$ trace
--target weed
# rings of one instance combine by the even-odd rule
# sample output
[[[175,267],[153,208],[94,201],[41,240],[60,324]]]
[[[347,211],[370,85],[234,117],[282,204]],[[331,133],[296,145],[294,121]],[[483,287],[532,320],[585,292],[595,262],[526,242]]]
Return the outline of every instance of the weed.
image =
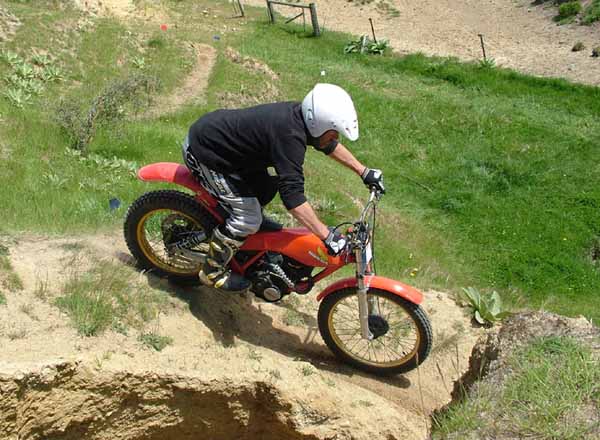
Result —
[[[18,291],[23,289],[23,284],[19,276],[15,273],[9,258],[7,255],[0,255],[0,287],[13,292]]]
[[[367,35],[363,35],[356,40],[352,40],[345,45],[344,49],[344,53],[348,54],[352,53],[369,54],[376,54],[381,55],[387,50],[389,46],[389,42],[386,40],[372,41]]]
[[[593,48],[592,53],[592,57],[600,57],[600,46],[596,46],[598,47]]]
[[[503,305],[499,294],[495,291],[488,295],[481,294],[477,289],[470,287],[462,289],[458,296],[459,302],[469,307],[473,314],[474,319],[481,325],[488,324],[492,324],[503,319],[511,313],[505,309]]]
[[[25,328],[21,327],[18,328],[14,327],[15,328],[11,328],[7,333],[7,336],[11,341],[23,339],[27,336],[27,332]]]
[[[389,18],[393,18],[398,17],[401,15],[399,10],[393,5],[393,3],[388,0],[381,0],[376,4],[376,9],[381,13]]]
[[[164,336],[153,332],[144,333],[140,334],[139,339],[143,344],[150,348],[152,348],[157,351],[161,351],[167,346],[173,344],[173,339],[169,336]]]
[[[145,69],[146,65],[146,62],[144,57],[134,57],[131,62],[134,68],[141,70]]]
[[[313,366],[311,365],[304,365],[300,368],[300,372],[301,372],[303,376],[307,377],[312,375],[316,372]]]
[[[32,303],[24,303],[19,306],[19,311],[23,313],[33,320],[38,321],[39,321],[39,317],[34,313],[34,307]]]
[[[99,126],[115,125],[119,121],[125,120],[130,111],[136,111],[150,102],[152,94],[158,90],[160,82],[156,77],[145,75],[135,75],[123,80],[113,81],[97,96],[91,102],[88,109],[82,110],[77,103],[70,101],[62,101],[57,110],[56,121],[70,139],[73,148],[79,151],[84,151],[92,140]]]
[[[4,93],[4,95],[9,101],[13,105],[18,108],[23,108],[25,104],[27,104],[31,99],[31,94],[27,93],[24,89],[17,89],[11,88]]]
[[[262,359],[262,354],[258,352],[253,348],[249,348],[248,351],[248,358],[252,360],[260,362]]]
[[[282,378],[281,374],[279,370],[271,369],[273,370],[269,370],[269,376],[273,379],[277,380],[281,380]]]
[[[496,64],[494,59],[492,58],[486,58],[484,59],[479,61],[478,66],[483,69],[492,69],[496,67]]]
[[[581,51],[585,49],[585,46],[583,42],[579,41],[580,42],[575,43],[573,47],[572,46],[572,51],[575,52]]]
[[[6,297],[2,291],[0,291],[0,305],[6,305],[7,303]]]
[[[160,36],[155,36],[151,38],[147,41],[147,46],[153,49],[161,49],[165,47],[165,41],[164,37]]]
[[[287,308],[285,312],[283,317],[283,321],[286,325],[291,326],[301,326],[305,325],[305,321],[302,315],[296,310],[291,308]]]
[[[34,296],[39,299],[42,300],[47,300],[49,296],[49,286],[48,275],[45,275],[47,276],[43,279],[38,278],[36,281],[36,286],[33,292]]]
[[[31,61],[36,65],[42,67],[48,66],[52,64],[52,59],[46,54],[42,54],[36,53],[31,57]]]

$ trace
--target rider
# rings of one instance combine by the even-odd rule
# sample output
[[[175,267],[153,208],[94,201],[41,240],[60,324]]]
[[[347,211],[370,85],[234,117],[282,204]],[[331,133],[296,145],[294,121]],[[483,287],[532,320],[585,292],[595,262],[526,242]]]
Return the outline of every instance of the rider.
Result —
[[[273,221],[263,217],[262,207],[269,203],[278,191],[284,205],[295,218],[323,241],[330,254],[337,255],[345,245],[345,238],[321,222],[304,195],[303,165],[307,144],[312,146],[358,174],[366,185],[375,187],[384,192],[383,177],[381,170],[366,168],[338,140],[340,133],[353,142],[359,137],[357,115],[351,98],[342,88],[331,84],[317,84],[301,102],[285,102],[266,104],[240,110],[218,110],[204,115],[191,126],[183,148],[184,161],[195,177],[221,204],[230,213],[224,224],[214,229],[210,241],[209,254],[199,274],[200,281],[206,285],[233,292],[245,291],[251,283],[242,276],[228,270],[227,265],[242,245],[246,237],[269,225],[273,228]],[[269,174],[267,167],[274,167],[276,177]]]

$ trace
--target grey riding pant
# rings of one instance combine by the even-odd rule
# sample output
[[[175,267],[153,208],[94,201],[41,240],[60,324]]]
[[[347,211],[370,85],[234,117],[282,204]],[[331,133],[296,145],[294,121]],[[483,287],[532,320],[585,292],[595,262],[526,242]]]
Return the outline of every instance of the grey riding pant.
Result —
[[[183,156],[184,162],[194,176],[209,193],[218,200],[229,215],[225,223],[225,228],[233,237],[244,238],[257,232],[260,228],[262,221],[262,207],[272,200],[277,191],[277,178],[268,175],[267,170],[246,175],[230,174],[226,175],[210,169],[198,161],[189,148],[187,136],[183,144]]]

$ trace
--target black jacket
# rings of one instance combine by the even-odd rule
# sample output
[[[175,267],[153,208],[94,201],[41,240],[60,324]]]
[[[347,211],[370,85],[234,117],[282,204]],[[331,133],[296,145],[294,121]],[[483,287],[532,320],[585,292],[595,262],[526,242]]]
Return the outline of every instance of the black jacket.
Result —
[[[261,105],[241,110],[218,110],[204,115],[192,125],[189,131],[189,141],[192,154],[207,167],[223,174],[235,174],[242,175],[274,167],[279,177],[279,192],[282,200],[287,209],[292,209],[305,202],[303,164],[309,137],[303,120],[300,102],[283,102]]]

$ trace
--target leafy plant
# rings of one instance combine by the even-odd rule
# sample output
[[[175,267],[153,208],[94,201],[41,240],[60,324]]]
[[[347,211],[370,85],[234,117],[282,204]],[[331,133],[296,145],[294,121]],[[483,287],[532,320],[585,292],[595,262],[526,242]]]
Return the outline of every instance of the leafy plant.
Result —
[[[471,287],[462,289],[458,296],[458,301],[471,309],[474,318],[480,325],[492,324],[505,318],[510,315],[510,312],[504,308],[499,294],[495,291],[488,295],[482,294],[476,289]]]
[[[25,90],[21,89],[12,88],[7,90],[4,94],[8,99],[10,103],[19,108],[23,108],[24,105],[30,101],[31,97]]]
[[[163,336],[153,332],[149,332],[147,333],[142,333],[139,337],[140,342],[141,342],[148,347],[153,349],[157,351],[161,351],[167,346],[172,344],[173,340],[170,336]]]
[[[132,63],[135,68],[142,70],[146,67],[145,60],[145,58],[143,57],[135,57],[132,59]]]
[[[42,67],[48,66],[48,65],[52,64],[52,60],[48,55],[44,54],[40,54],[36,53],[31,57],[31,61],[36,65]]]
[[[29,64],[25,62],[14,65],[14,69],[15,73],[21,78],[26,79],[33,79],[35,76],[35,71],[32,65]]]
[[[52,65],[47,65],[41,72],[40,76],[43,81],[48,82],[55,82],[62,81],[64,78],[63,74],[60,68]]]
[[[6,50],[1,53],[1,58],[8,64],[12,66],[16,65],[23,62],[22,58],[16,53],[11,51]]]
[[[492,69],[496,67],[496,64],[494,59],[492,58],[485,58],[487,59],[480,60],[479,63],[479,67],[483,69]]]
[[[389,46],[389,42],[386,40],[373,41],[366,35],[362,35],[356,40],[352,40],[346,45],[343,52],[347,54],[352,53],[358,53],[383,54]]]

